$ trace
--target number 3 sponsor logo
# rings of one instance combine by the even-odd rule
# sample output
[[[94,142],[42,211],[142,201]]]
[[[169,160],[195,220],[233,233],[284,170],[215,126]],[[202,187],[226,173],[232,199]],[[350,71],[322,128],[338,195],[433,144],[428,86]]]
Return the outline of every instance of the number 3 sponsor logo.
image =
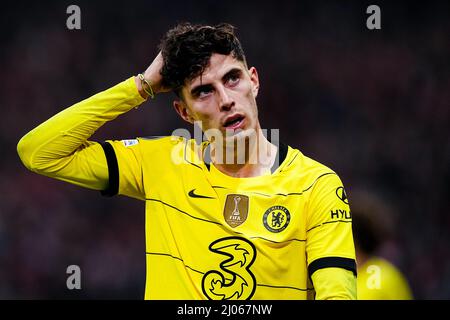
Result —
[[[220,264],[220,270],[210,270],[202,277],[202,290],[206,297],[211,300],[246,300],[252,297],[256,288],[256,279],[250,269],[256,258],[256,248],[251,242],[244,238],[236,237],[225,237],[212,242],[208,248],[214,253],[222,255],[226,257]]]

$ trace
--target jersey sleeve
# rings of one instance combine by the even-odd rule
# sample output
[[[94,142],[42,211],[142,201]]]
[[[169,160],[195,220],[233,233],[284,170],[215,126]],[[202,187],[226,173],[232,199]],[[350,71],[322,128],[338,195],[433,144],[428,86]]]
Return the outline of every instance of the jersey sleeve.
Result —
[[[340,268],[323,268],[316,271],[312,276],[312,281],[316,289],[315,296],[316,300],[357,300],[357,282],[353,272]]]
[[[323,174],[317,178],[312,187],[307,209],[308,214],[307,218],[306,245],[308,268],[308,272],[310,276],[316,271],[320,269],[337,267],[352,271],[356,276],[356,268],[355,251],[352,230],[352,222],[349,204],[341,179],[333,172]]]
[[[135,83],[134,76],[108,89],[98,93],[67,108],[45,121],[22,137],[17,146],[17,151],[22,162],[29,170],[53,178],[58,179],[81,186],[97,190],[103,190],[107,187],[109,170],[102,145],[89,139],[101,126],[140,105],[145,99],[140,96]]]
[[[111,140],[105,141],[102,145],[107,162],[109,181],[107,189],[103,190],[102,194],[106,196],[123,195],[142,200],[145,200],[145,193],[143,180],[142,163],[142,155],[138,138],[131,140]]]
[[[148,137],[129,140],[108,140],[102,144],[107,163],[109,180],[108,188],[101,193],[106,196],[123,195],[141,200],[145,200],[150,191],[160,186],[161,181],[168,171],[176,170],[175,164],[184,160],[184,147],[185,145],[184,140],[174,136],[168,136],[164,137]]]

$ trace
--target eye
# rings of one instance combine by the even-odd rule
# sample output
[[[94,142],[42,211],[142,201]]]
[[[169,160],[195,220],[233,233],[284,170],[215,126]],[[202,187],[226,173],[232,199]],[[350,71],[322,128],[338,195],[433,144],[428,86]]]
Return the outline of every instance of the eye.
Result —
[[[204,88],[204,89],[199,90],[197,94],[197,97],[200,98],[204,98],[211,94],[212,90],[213,89],[208,88]]]
[[[239,75],[235,74],[234,75],[230,75],[230,76],[227,80],[227,84],[231,86],[234,86],[238,84],[240,79]]]

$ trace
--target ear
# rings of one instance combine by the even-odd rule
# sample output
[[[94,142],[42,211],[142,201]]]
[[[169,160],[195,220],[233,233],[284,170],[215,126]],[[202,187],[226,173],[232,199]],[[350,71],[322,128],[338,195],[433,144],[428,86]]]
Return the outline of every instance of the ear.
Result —
[[[180,116],[181,118],[187,122],[192,124],[194,123],[194,119],[191,112],[185,103],[180,99],[179,100],[175,100],[173,101],[173,105],[176,111]]]
[[[259,90],[259,77],[257,71],[255,67],[251,67],[249,70],[250,79],[252,84],[252,90],[255,98],[256,97],[257,97]]]

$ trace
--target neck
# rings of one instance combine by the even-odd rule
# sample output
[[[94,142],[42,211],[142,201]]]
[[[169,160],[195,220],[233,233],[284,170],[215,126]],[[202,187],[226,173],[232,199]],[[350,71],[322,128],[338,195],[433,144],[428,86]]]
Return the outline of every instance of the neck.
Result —
[[[211,159],[217,169],[226,174],[233,177],[252,177],[271,174],[271,169],[274,163],[277,152],[277,147],[268,141],[266,137],[262,134],[261,130],[257,130],[255,136],[245,136],[237,138],[232,137],[222,142],[221,146],[215,143],[211,143]]]

